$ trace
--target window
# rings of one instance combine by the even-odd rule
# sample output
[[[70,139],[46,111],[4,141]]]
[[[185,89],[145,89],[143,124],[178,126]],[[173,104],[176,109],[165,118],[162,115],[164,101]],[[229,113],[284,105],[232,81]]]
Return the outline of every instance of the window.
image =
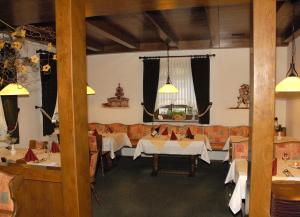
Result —
[[[155,119],[179,120],[189,120],[194,119],[194,116],[197,112],[197,107],[194,88],[191,67],[191,62],[190,58],[169,58],[170,68],[170,77],[171,81],[178,89],[178,93],[157,93],[155,111]],[[165,58],[160,60],[160,71],[158,87],[159,88],[164,85],[167,79],[167,59]]]

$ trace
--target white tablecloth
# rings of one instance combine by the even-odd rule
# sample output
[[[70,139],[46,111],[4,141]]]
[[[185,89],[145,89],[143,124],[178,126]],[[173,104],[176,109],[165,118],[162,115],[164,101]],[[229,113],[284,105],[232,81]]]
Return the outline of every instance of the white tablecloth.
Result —
[[[103,134],[103,140],[102,151],[108,151],[110,152],[110,156],[113,160],[115,157],[115,152],[119,150],[124,147],[132,147],[132,145],[126,133],[113,133],[111,134]]]
[[[46,153],[45,150],[39,149],[31,149],[39,160],[45,159],[44,160],[38,163],[34,162],[27,162],[27,164],[43,166],[47,166],[60,167],[61,165],[61,158],[60,153]],[[24,158],[25,155],[28,149],[24,148],[16,148],[16,153],[12,154],[13,153],[9,150],[5,148],[1,147],[0,150],[0,157],[5,157],[7,161],[11,162],[15,162],[16,160]]]
[[[242,206],[242,200],[245,199],[246,195],[246,191],[247,171],[247,160],[243,159],[237,159],[232,162],[232,163],[229,169],[227,176],[225,180],[225,184],[226,184],[232,181],[236,184],[232,195],[229,204],[229,206],[233,213],[235,214],[240,211],[240,210]],[[272,177],[272,181],[281,180],[300,181],[300,170],[290,167],[295,161],[290,160],[285,162],[281,160],[278,160],[277,167],[277,175]],[[282,172],[284,169],[288,169],[294,176],[295,177],[286,177]]]
[[[190,140],[190,143],[185,147],[184,147],[178,143],[181,141],[171,140],[163,140],[165,141],[159,140],[163,143],[162,144],[161,148],[156,148],[158,147],[152,143],[155,143],[155,138],[150,138],[149,136],[143,137],[145,138],[140,139],[135,150],[133,159],[135,159],[143,153],[150,154],[158,154],[179,155],[201,155],[200,158],[206,162],[210,164],[210,160],[208,154],[207,149],[211,149],[209,142],[206,136],[202,136],[201,140],[194,139],[196,140]]]

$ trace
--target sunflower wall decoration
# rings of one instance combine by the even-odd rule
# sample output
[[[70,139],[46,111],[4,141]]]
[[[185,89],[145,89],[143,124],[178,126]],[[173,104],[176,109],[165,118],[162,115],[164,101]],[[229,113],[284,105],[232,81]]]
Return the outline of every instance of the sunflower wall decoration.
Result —
[[[28,31],[26,26],[24,26],[15,28],[13,32],[9,33],[0,33],[0,88],[10,83],[16,83],[20,84],[24,86],[28,85],[29,81],[28,77],[28,73],[35,72],[51,73],[51,66],[48,64],[43,65],[39,65],[40,61],[39,56],[35,54],[31,56],[21,55],[21,52],[26,43],[26,37],[32,39],[32,35],[33,36],[37,37],[38,33],[33,33],[32,27]],[[49,42],[47,48],[48,51],[51,51],[53,43]],[[56,56],[52,58],[56,60]]]

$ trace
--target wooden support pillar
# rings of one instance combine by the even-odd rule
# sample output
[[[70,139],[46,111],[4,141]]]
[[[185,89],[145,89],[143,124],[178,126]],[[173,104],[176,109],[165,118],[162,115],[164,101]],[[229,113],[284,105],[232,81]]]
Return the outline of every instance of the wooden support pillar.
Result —
[[[56,18],[56,23],[58,82],[58,99],[60,119],[60,132],[62,171],[62,183],[64,206],[64,216],[81,217],[87,217],[91,216],[91,198],[89,178],[89,154],[87,142],[87,115],[86,74],[86,52],[85,37],[86,33],[85,26],[85,1],[79,0],[55,0]]]
[[[250,217],[270,217],[270,207],[272,172],[273,143],[274,129],[274,114],[275,82],[276,42],[276,0],[262,0],[253,0],[253,68],[251,76],[251,89],[252,103],[250,113],[250,124],[252,128],[251,135],[251,141],[249,161],[251,175],[247,178],[250,183],[250,206],[249,213]]]

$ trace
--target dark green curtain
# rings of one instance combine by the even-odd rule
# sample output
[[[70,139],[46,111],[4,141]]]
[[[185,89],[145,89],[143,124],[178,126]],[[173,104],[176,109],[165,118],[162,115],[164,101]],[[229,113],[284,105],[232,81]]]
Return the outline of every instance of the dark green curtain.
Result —
[[[205,110],[208,106],[210,102],[210,61],[209,57],[205,58],[192,58],[191,60],[191,64],[193,81],[195,92],[196,100],[199,114],[205,111]],[[204,124],[209,124],[210,120],[210,112],[208,111],[205,115],[199,118],[199,123]]]
[[[144,69],[143,70],[143,100],[145,108],[151,113],[154,113],[156,99],[158,86],[159,78],[160,60],[158,59],[144,59],[143,62]],[[151,122],[153,121],[153,117],[149,115],[144,111],[143,116],[143,122]]]
[[[42,107],[50,117],[52,117],[54,113],[56,104],[57,94],[57,76],[56,61],[52,59],[54,54],[46,51],[43,51],[39,50],[38,53],[40,53],[40,62],[41,70],[40,74],[41,78],[42,94]],[[51,135],[54,131],[54,125],[43,113],[43,135]],[[47,64],[49,64],[51,68],[48,72],[44,72],[42,71],[42,67]]]
[[[19,128],[18,124],[15,130],[13,129],[15,128],[18,118],[19,109],[18,106],[18,97],[16,96],[1,96],[3,110],[4,112],[5,119],[7,126],[8,132],[14,130],[10,135],[12,137],[16,139],[16,143],[19,143]],[[0,90],[1,90],[7,85],[10,83],[16,82],[16,74],[15,70],[5,69],[2,64],[0,64]],[[3,62],[8,59],[13,60],[15,57],[15,51],[11,46],[10,44],[6,43],[5,44],[3,48],[0,52],[0,63],[4,63]]]

